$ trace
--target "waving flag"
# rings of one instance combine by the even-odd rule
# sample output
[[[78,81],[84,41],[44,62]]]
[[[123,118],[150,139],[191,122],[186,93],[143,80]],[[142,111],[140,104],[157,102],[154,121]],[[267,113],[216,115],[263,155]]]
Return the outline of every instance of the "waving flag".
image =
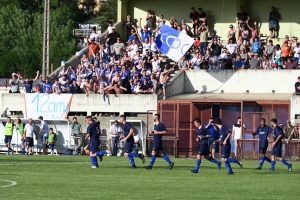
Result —
[[[159,50],[168,57],[176,62],[178,62],[181,58],[189,49],[193,44],[194,40],[186,34],[180,32],[168,26],[164,25],[162,25],[159,30],[160,34],[156,36],[156,44]]]

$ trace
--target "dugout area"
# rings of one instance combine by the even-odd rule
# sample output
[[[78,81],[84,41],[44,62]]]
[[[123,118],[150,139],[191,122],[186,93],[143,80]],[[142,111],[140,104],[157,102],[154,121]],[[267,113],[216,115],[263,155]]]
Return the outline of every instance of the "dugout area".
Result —
[[[171,97],[166,100],[159,100],[157,111],[161,116],[161,120],[165,125],[168,130],[168,133],[164,140],[168,153],[172,153],[175,157],[195,157],[197,153],[197,145],[195,133],[195,128],[192,121],[197,117],[201,118],[202,124],[207,123],[210,117],[222,119],[224,125],[231,131],[234,123],[236,123],[238,117],[241,116],[247,130],[242,133],[244,139],[241,140],[242,144],[242,155],[244,159],[258,159],[258,135],[254,139],[252,134],[259,125],[260,118],[265,118],[267,123],[270,124],[270,120],[274,117],[278,119],[278,123],[283,123],[284,128],[286,125],[286,121],[290,116],[290,94],[210,94],[183,94]],[[285,157],[299,159],[299,140],[290,142],[285,148]],[[151,120],[151,116],[154,111],[148,111],[149,120]],[[234,142],[231,141],[232,153],[234,150]],[[269,144],[268,155],[271,150]],[[271,135],[270,138],[269,142],[273,141]]]

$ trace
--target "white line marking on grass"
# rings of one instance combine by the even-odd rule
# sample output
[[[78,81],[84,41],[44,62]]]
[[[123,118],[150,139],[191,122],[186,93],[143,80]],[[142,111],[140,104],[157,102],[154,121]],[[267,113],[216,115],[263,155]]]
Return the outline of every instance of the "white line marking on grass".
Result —
[[[4,188],[13,186],[17,185],[17,182],[9,180],[6,180],[0,179],[0,181],[9,182],[10,184],[4,186],[0,186],[0,187]]]

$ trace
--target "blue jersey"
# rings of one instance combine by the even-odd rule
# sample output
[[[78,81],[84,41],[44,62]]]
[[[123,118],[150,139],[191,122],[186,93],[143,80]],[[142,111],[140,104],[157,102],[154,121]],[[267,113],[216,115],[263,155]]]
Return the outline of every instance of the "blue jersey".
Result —
[[[219,131],[217,131],[215,130],[215,126],[211,124],[207,127],[207,129],[211,135],[211,138],[215,139],[213,140],[218,140],[220,137]],[[209,124],[207,123],[203,126],[205,127]]]
[[[244,61],[242,60],[240,61],[236,61],[234,62],[234,66],[238,67],[236,68],[240,68],[244,65]]]
[[[276,144],[275,147],[282,147],[283,132],[281,128],[278,126],[277,125],[274,129],[273,138],[274,136],[274,140],[275,142],[280,135],[281,137]]]
[[[141,32],[142,38],[142,42],[145,42],[145,39],[148,38],[148,40],[151,34],[152,36],[153,31],[151,30],[147,31],[147,32],[143,30],[139,31]]]
[[[127,137],[127,136],[130,132],[131,127],[132,128],[130,123],[128,122],[127,121],[124,125],[123,130],[124,136]],[[127,142],[133,141],[134,139],[132,134],[126,141]]]
[[[87,134],[91,135],[90,136],[90,143],[96,143],[100,141],[99,136],[100,138],[100,129],[99,131],[100,122],[94,122],[88,126],[87,130]]]
[[[259,48],[260,44],[260,40],[258,38],[258,41],[254,42],[256,41],[252,42],[252,44],[253,52],[256,53],[258,53],[260,49],[259,50],[260,46]]]
[[[154,130],[158,132],[167,131],[166,127],[160,122],[158,124],[154,124]],[[161,140],[163,136],[163,134],[154,134],[154,140]]]
[[[255,133],[257,135],[259,135],[260,143],[259,141],[259,146],[262,147],[268,147],[268,139],[267,139],[269,134],[271,134],[273,130],[272,129],[270,126],[264,125],[263,127],[261,126],[258,127]]]
[[[33,84],[33,80],[31,80],[27,82],[25,81],[23,82],[25,89],[26,93],[31,93]]]
[[[52,84],[48,82],[49,83],[45,83],[44,81],[43,88],[43,93],[47,93],[52,90]]]
[[[222,143],[223,146],[223,142],[224,142],[226,138],[230,133],[227,127],[223,125],[222,126],[220,130],[219,129],[220,136]],[[229,137],[226,143],[227,146],[230,146],[230,137]]]
[[[137,84],[132,84],[131,87],[132,94],[134,94],[134,88],[135,88]]]
[[[143,75],[140,79],[141,85],[143,85],[144,81],[145,78],[147,81],[148,83],[150,79],[150,77],[146,75],[144,78]]]
[[[208,132],[208,130],[204,127],[203,126],[200,128],[196,127],[196,134],[198,137],[210,135]],[[199,140],[199,142],[200,144],[205,143],[207,143],[207,139],[209,138],[207,138]]]

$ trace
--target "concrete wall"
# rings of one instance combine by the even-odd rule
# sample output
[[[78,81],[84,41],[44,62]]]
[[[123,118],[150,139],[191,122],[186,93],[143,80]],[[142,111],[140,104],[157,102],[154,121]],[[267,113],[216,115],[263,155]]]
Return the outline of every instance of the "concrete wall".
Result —
[[[166,88],[166,96],[172,96],[180,94],[185,92],[185,85],[183,84],[185,81],[185,76],[186,78],[184,71],[177,71],[177,72],[169,81]],[[161,99],[163,98],[163,93],[162,92],[158,94],[159,99]]]
[[[300,115],[300,97],[298,94],[297,96],[292,96],[290,99],[291,103],[290,118],[290,119],[293,123],[293,121],[297,123],[300,123],[300,116],[298,116],[296,119],[296,115],[299,115]]]
[[[147,113],[148,110],[157,110],[157,95],[153,94],[137,95],[125,94],[116,96],[112,95],[109,95],[109,100],[110,104],[108,104],[108,98],[104,103],[103,96],[99,94],[91,95],[90,94],[88,98],[85,94],[75,94],[73,98],[72,103],[70,108],[70,112],[87,112],[87,115],[91,115],[92,112],[113,112],[121,114],[125,112],[134,113]],[[24,94],[8,94],[2,93],[0,96],[0,109],[1,115],[4,110],[8,111],[24,111]]]
[[[166,24],[169,24],[169,20],[173,14],[180,23],[183,18],[188,22],[190,22],[189,15],[191,7],[195,6],[196,8],[201,7],[208,17],[208,23],[210,31],[216,29],[224,41],[227,37],[228,26],[233,23],[237,27],[235,19],[236,15],[239,11],[239,7],[243,6],[245,11],[251,16],[250,24],[253,24],[254,20],[261,24],[261,33],[265,34],[269,34],[268,27],[268,17],[271,6],[277,7],[282,19],[280,22],[280,30],[279,37],[283,38],[286,33],[291,36],[295,36],[299,35],[300,25],[300,20],[296,14],[300,4],[300,0],[287,0],[283,2],[282,0],[253,0],[249,1],[243,0],[215,0],[211,1],[199,0],[191,0],[187,1],[175,0],[152,0],[151,2],[144,0],[119,0],[119,4],[123,8],[119,8],[119,12],[126,12],[126,14],[122,13],[118,13],[118,21],[124,21],[128,13],[136,22],[139,18],[143,18],[143,26],[145,23],[145,17],[148,9],[154,10],[154,13],[157,18],[161,14],[165,15]],[[128,7],[125,6],[127,3]]]
[[[297,80],[297,78],[300,74],[299,70],[277,70],[279,71],[271,70],[260,70],[256,71],[252,70],[241,70],[237,71],[233,70],[213,71],[199,70],[200,71],[190,70],[186,72],[187,78],[183,79],[186,81],[184,83],[185,87],[184,91],[187,93],[192,93],[196,90],[203,93],[210,93],[219,92],[223,89],[225,93],[245,93],[246,89],[251,93],[272,93],[272,89],[277,93],[294,93],[294,85]]]

